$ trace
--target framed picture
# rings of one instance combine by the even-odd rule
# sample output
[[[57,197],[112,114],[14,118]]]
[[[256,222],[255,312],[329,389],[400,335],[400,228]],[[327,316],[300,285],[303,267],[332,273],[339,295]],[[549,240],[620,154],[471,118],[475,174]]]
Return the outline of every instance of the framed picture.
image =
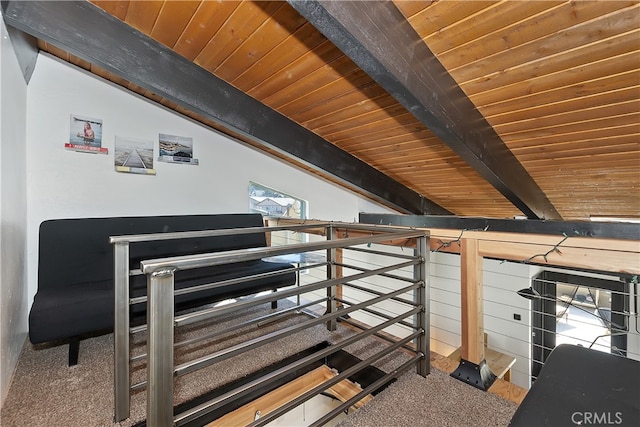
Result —
[[[69,142],[65,143],[65,148],[71,150],[82,152],[86,152],[104,154],[108,154],[108,149],[102,147],[102,120],[93,118],[84,117],[72,114],[70,117],[70,123]]]
[[[159,155],[158,160],[164,162],[185,164],[198,165],[198,160],[193,158],[193,141],[191,137],[186,137],[163,134],[159,134]]]
[[[115,136],[115,148],[114,165],[117,172],[152,175],[156,174],[153,163],[154,161],[154,141],[138,139],[127,137]]]

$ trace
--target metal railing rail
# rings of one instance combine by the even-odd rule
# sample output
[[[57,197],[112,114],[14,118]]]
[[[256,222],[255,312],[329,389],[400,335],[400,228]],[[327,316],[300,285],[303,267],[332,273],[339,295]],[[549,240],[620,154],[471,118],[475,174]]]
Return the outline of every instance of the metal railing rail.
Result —
[[[234,399],[242,397],[257,387],[265,386],[270,381],[277,380],[292,371],[303,368],[323,358],[331,355],[343,348],[369,336],[374,335],[379,331],[399,320],[415,314],[420,308],[417,308],[400,315],[382,324],[359,333],[334,345],[318,351],[294,362],[271,373],[265,375],[243,386],[237,388],[181,414],[176,417],[174,421],[179,425],[191,421],[201,415],[212,411],[228,403]],[[404,339],[401,343],[405,344]],[[419,330],[418,334],[423,332]]]
[[[208,333],[189,339],[177,342],[173,346],[177,349],[189,345],[191,345],[216,338],[241,329],[244,327],[252,325],[259,325],[262,323],[267,323],[273,319],[279,317],[292,313],[298,312],[299,310],[326,302],[326,298],[321,298],[306,303],[279,310],[279,311],[241,322],[233,325],[227,328]],[[133,362],[146,359],[148,353],[144,352],[130,358],[130,362]],[[131,328],[132,331],[137,331],[137,328]]]
[[[282,290],[265,295],[256,297],[250,300],[242,301],[238,302],[232,305],[201,310],[200,311],[179,316],[175,318],[176,325],[180,326],[194,323],[211,318],[217,315],[229,313],[235,311],[240,307],[247,308],[264,303],[297,295],[297,294],[335,286],[344,282],[345,278],[335,278],[313,283],[315,284],[307,284],[297,289],[294,288]],[[373,276],[392,269],[409,265],[416,263],[412,261],[385,267],[347,277],[349,279],[359,279]]]
[[[269,343],[281,338],[325,322],[345,315],[373,304],[390,298],[386,296],[382,296],[357,304],[336,312],[316,317],[300,323],[260,337],[249,340],[244,342],[179,365],[174,367],[172,376],[181,376],[211,365],[217,362],[228,359],[232,357],[258,347]],[[417,283],[415,284],[393,292],[388,295],[395,295],[415,289],[422,284]],[[144,381],[133,386],[136,390],[147,383]]]
[[[366,359],[341,372],[336,376],[326,381],[296,398],[291,400],[285,404],[255,421],[251,426],[262,426],[273,420],[310,399],[334,385],[367,367],[373,364],[373,363],[397,349],[404,346],[419,336],[421,332],[416,332],[411,335],[402,339],[390,346],[378,352]],[[361,399],[356,399],[344,409],[349,407]],[[364,397],[365,393],[359,397]]]
[[[429,335],[428,320],[428,233],[422,230],[354,224],[338,226],[343,235],[339,237],[332,223],[276,227],[261,227],[123,236],[114,236],[109,239],[114,246],[115,328],[115,386],[114,417],[117,422],[130,417],[130,391],[147,386],[147,424],[160,427],[178,425],[186,418],[182,415],[173,416],[173,376],[186,374],[234,356],[285,336],[325,322],[329,330],[335,329],[338,318],[358,310],[371,310],[368,306],[391,299],[414,306],[412,310],[397,318],[383,316],[387,321],[362,333],[362,337],[377,335],[381,329],[395,323],[411,326],[404,318],[413,316],[415,333],[411,337],[415,342],[417,372],[424,376],[429,373],[428,348]],[[328,279],[281,290],[219,307],[209,308],[182,315],[174,315],[174,295],[229,285],[266,276],[258,275],[204,284],[192,289],[175,291],[174,286],[175,273],[179,271],[300,253],[325,250],[328,262],[296,268],[326,267]],[[327,296],[318,301],[326,301],[327,310],[325,314],[289,327],[244,342],[174,367],[174,348],[211,338],[241,327],[236,325],[227,330],[180,342],[174,343],[174,327],[214,319],[222,315],[272,301],[322,289],[327,288]],[[327,241],[299,243],[276,247],[254,248],[140,261],[140,270],[129,270],[129,244],[138,242],[281,231],[300,231],[323,228]],[[371,270],[358,267],[358,273],[343,277],[337,277],[336,250],[364,244],[405,241],[416,241],[414,256],[392,254],[388,256],[409,260]],[[347,307],[337,307],[336,286],[375,275],[397,279],[388,272],[413,266],[413,279],[400,278],[411,285],[386,293],[374,292],[375,297],[359,303],[347,303]],[[129,298],[129,276],[140,272],[147,275],[147,296]],[[147,334],[147,355],[130,356],[129,334],[146,330]],[[129,310],[130,304],[138,304],[147,303],[147,325],[130,328]],[[147,379],[132,386],[130,382],[130,362],[143,360],[147,358]],[[414,302],[397,297],[410,291],[414,292]],[[347,229],[359,230],[358,237],[348,237]],[[279,311],[260,318],[267,319],[279,315]],[[341,343],[332,351],[337,351],[348,344]],[[199,409],[206,412],[212,410],[210,405]],[[196,412],[190,411],[187,417],[197,417]],[[286,310],[296,310],[305,305],[299,305]],[[254,323],[259,319],[253,319],[242,324]],[[406,347],[406,338],[400,345]],[[375,251],[380,255],[388,255],[380,251]]]
[[[197,292],[236,284],[240,284],[247,281],[271,277],[288,274],[292,271],[296,271],[296,267],[293,267],[284,271],[278,271],[254,274],[237,278],[224,280],[190,287],[181,289],[176,289],[174,293],[175,296],[184,295]],[[148,297],[146,296],[135,297],[130,299],[130,304],[135,304],[146,303]]]
[[[309,427],[318,427],[323,425],[359,401],[366,396],[390,381],[393,379],[397,378],[403,373],[415,365],[420,363],[420,360],[425,357],[419,353],[400,367],[380,378],[357,394],[321,418],[310,425]]]

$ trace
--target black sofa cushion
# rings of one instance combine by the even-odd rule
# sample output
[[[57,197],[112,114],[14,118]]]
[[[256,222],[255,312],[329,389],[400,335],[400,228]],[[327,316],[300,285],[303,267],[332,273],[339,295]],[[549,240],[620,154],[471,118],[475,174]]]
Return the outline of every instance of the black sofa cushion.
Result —
[[[260,214],[225,214],[221,215],[200,215],[49,220],[40,225],[38,287],[29,316],[29,337],[33,344],[90,334],[107,332],[113,329],[114,296],[113,281],[113,247],[108,237],[121,235],[231,228],[261,227],[263,223]],[[295,274],[290,264],[258,260],[193,270],[176,272],[176,289],[267,272],[280,271],[284,274],[177,296],[175,301],[177,310],[295,284]],[[134,243],[130,247],[131,268],[138,268],[139,260],[267,246],[264,232],[239,235]],[[146,294],[146,276],[131,276],[131,297]],[[133,306],[133,315],[144,315],[145,304]]]

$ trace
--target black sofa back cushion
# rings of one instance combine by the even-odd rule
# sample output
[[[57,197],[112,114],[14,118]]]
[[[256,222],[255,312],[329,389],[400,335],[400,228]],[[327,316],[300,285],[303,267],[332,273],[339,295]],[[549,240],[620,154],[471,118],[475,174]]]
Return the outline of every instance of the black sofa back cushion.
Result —
[[[33,344],[111,331],[114,323],[113,246],[109,241],[109,236],[170,232],[262,227],[263,220],[260,214],[221,214],[217,215],[203,215],[70,219],[46,220],[40,225],[38,287],[29,315],[29,337]],[[229,298],[248,295],[295,284],[296,276],[291,264],[255,260],[176,272],[176,289],[242,277],[278,272],[278,274],[176,296],[175,301],[177,311]],[[130,268],[137,268],[141,260],[266,246],[265,232],[224,236],[131,243],[130,248]],[[146,275],[130,276],[132,296],[144,295],[146,291]],[[130,312],[137,321],[144,317],[146,304],[135,304]]]
[[[110,236],[138,234],[252,227],[263,227],[263,220],[260,214],[219,214],[209,215],[135,217],[92,218],[47,220],[40,225],[39,248],[38,289],[50,289],[82,283],[98,282],[113,279],[113,246],[109,241]],[[131,268],[137,268],[140,260],[192,254],[205,253],[266,246],[266,234],[262,233],[134,243],[130,245]]]

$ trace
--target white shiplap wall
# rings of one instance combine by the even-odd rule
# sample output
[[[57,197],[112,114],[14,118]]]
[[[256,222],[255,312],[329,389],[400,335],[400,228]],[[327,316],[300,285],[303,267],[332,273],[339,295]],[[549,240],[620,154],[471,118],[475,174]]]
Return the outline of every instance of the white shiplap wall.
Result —
[[[534,273],[531,266],[524,264],[484,259],[483,267],[484,329],[488,336],[488,347],[517,358],[511,373],[513,383],[526,388],[530,387],[530,327],[529,302],[517,295],[516,291],[530,286],[530,280]],[[461,345],[461,331],[460,288],[461,272],[459,255],[444,253],[431,253],[431,320],[432,350],[440,354],[448,355]],[[519,315],[521,320],[515,320],[514,315]]]
[[[527,389],[530,385],[530,330],[529,301],[518,296],[515,291],[530,286],[531,278],[538,270],[530,265],[485,259],[483,267],[484,310],[484,325],[489,347],[516,358],[516,362],[512,369],[512,382]],[[448,355],[461,345],[460,255],[431,251],[430,258],[430,318],[431,350],[443,355]],[[345,251],[345,263],[367,264],[372,268],[382,264],[381,257]],[[400,283],[391,283],[383,278],[372,278],[364,281],[369,288],[383,292],[388,292],[395,286],[404,286]],[[344,287],[344,295],[349,301],[360,302],[373,297],[369,294]],[[383,312],[392,316],[407,307],[391,301],[375,306]],[[373,326],[382,322],[380,318],[366,313],[358,312],[351,315],[354,319]],[[302,277],[302,283],[311,283],[324,278],[324,270],[310,272]],[[404,326],[394,326],[384,331],[400,337],[407,335],[408,331]],[[325,295],[324,289],[305,296],[307,299],[319,298]],[[387,248],[392,252],[407,253],[408,249],[396,248]],[[519,315],[521,320],[514,320],[514,314]],[[345,275],[352,274],[345,270]]]

